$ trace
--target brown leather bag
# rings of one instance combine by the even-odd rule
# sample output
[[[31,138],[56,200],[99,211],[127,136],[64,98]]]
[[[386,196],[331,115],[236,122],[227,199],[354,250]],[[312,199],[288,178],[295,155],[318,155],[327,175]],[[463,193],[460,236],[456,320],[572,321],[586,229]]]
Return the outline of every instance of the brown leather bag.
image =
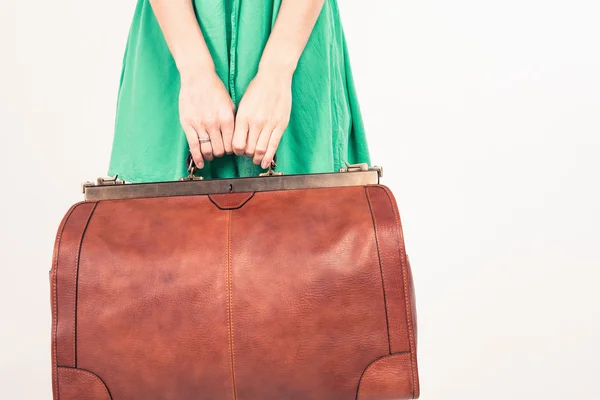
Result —
[[[357,165],[339,173],[248,178],[144,184],[123,184],[116,180],[83,185],[87,200],[71,207],[58,229],[51,275],[53,328],[52,333],[53,390],[54,400],[291,400],[375,400],[410,399],[419,397],[416,344],[416,320],[412,278],[396,203],[389,189],[378,184],[380,169]]]

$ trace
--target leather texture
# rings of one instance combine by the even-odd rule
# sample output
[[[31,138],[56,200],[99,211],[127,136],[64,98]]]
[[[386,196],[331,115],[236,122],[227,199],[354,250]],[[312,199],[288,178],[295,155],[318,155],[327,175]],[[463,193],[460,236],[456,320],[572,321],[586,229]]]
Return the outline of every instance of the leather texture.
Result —
[[[60,397],[61,400],[112,400],[109,391],[103,382],[95,375],[91,372],[74,368],[59,367],[58,370],[58,377]]]
[[[134,400],[192,400],[207,399],[260,400],[290,399],[307,400],[377,400],[418,398],[419,392],[416,351],[416,320],[412,277],[405,251],[400,221],[394,197],[383,185],[336,188],[83,202],[73,207],[65,217],[58,231],[51,274],[53,327],[53,378],[54,400],[87,399]],[[98,378],[89,394],[83,382],[93,376]],[[91,376],[73,371],[87,371]]]
[[[209,195],[209,199],[219,208],[222,210],[229,210],[241,208],[247,202],[253,197],[254,193],[230,193],[228,194],[213,194]]]
[[[377,360],[368,366],[362,376],[359,385],[357,400],[392,400],[412,398],[413,394],[411,359],[410,353],[399,353],[383,357]]]

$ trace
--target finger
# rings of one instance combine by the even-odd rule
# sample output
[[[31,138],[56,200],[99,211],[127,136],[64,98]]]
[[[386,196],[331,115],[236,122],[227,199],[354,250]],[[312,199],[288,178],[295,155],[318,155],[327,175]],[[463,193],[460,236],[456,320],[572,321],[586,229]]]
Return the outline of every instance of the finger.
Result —
[[[262,160],[261,165],[262,168],[268,168],[271,163],[272,162],[281,139],[285,130],[278,126],[273,131],[270,137],[269,141],[265,155]]]
[[[246,156],[251,157],[251,159],[254,155],[258,139],[261,132],[264,126],[265,125],[253,123],[249,126],[248,135],[245,152]]]
[[[206,140],[211,138],[207,131],[203,128],[195,128],[198,133],[198,139],[200,142],[200,148],[203,158],[208,161],[212,161],[214,159],[212,146],[210,141]]]
[[[210,144],[211,144],[214,157],[222,157],[224,154],[224,146],[222,137],[220,129],[218,127],[207,130],[211,140]]]
[[[247,119],[243,117],[236,118],[233,138],[232,143],[232,150],[236,155],[241,156],[245,153],[247,138],[249,128]]]
[[[201,151],[199,142],[198,141],[198,135],[195,130],[191,125],[183,124],[182,127],[186,135],[188,142],[191,154],[196,166],[200,169],[204,167],[204,162]]]
[[[274,126],[266,126],[261,132],[257,141],[256,147],[254,153],[253,161],[255,165],[260,165],[265,155],[271,135],[274,129]]]
[[[224,149],[226,154],[233,154],[233,144],[234,128],[235,130],[233,121],[227,122],[221,125],[221,132]]]
[[[232,154],[233,152],[232,142],[234,134],[235,124],[233,114],[233,110],[231,115],[223,121],[221,123],[221,132],[224,148],[225,154]]]

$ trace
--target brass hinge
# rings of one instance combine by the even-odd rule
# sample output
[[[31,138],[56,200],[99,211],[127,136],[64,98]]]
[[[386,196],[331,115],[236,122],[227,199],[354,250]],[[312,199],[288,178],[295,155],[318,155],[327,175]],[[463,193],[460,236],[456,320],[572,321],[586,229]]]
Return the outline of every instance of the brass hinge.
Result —
[[[180,181],[199,181],[204,180],[204,177],[200,176],[196,176],[192,173],[185,177],[181,178]]]
[[[115,177],[110,177],[106,178],[102,177],[97,178],[96,183],[88,181],[82,183],[82,193],[85,193],[85,189],[89,187],[99,186],[114,185],[124,185],[126,181],[119,179],[118,180],[118,175],[113,176]]]
[[[195,172],[196,173],[198,169],[190,153],[187,158],[188,168],[187,167],[188,172],[188,176],[187,177],[183,177],[179,180],[181,181],[197,181],[204,180],[204,177],[200,176],[195,176]]]
[[[279,172],[274,170],[276,166],[276,165],[275,161],[272,161],[269,166],[267,171],[259,174],[260,177],[275,176],[280,176],[285,174],[283,172]]]
[[[346,168],[342,168],[338,171],[344,173],[349,172],[372,171],[377,171],[378,176],[379,178],[383,177],[383,168],[378,166],[369,167],[368,163],[350,164],[346,161]]]

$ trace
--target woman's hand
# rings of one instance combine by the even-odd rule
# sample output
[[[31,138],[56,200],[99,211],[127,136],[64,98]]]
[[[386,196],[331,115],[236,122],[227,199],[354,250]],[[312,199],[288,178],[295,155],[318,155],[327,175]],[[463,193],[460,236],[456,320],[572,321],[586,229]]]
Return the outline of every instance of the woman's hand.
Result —
[[[224,85],[214,71],[209,73],[204,72],[194,74],[190,76],[181,75],[181,85],[179,101],[180,121],[187,138],[192,156],[198,168],[204,168],[204,160],[210,161],[217,157],[232,153],[232,140],[234,129],[234,117],[235,107]]]
[[[245,155],[252,158],[254,163],[265,168],[269,166],[273,159],[281,138],[289,123],[292,104],[292,74],[282,71],[260,70],[249,85],[239,105],[235,123],[235,130],[232,143],[233,151],[238,156]]]
[[[233,151],[238,155],[247,154],[255,163],[267,168],[273,159],[281,138],[289,123],[292,104],[292,77],[322,8],[325,0],[282,0],[281,7],[275,24],[261,57],[258,73],[248,87],[241,101],[236,118],[233,142]]]
[[[197,167],[204,168],[204,160],[211,160],[215,157],[223,156],[224,152],[231,153],[231,142],[234,126],[234,105],[224,85],[216,74],[213,60],[198,22],[193,4],[190,0],[149,0],[179,71],[181,79],[181,86],[179,100],[180,121],[189,143],[190,150]]]

